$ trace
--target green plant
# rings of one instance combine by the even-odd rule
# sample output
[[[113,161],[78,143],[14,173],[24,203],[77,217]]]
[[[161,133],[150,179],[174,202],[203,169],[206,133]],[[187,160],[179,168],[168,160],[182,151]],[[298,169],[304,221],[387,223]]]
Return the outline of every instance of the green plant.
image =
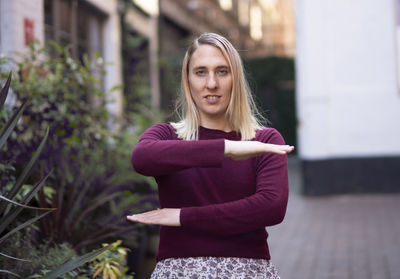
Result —
[[[54,209],[50,208],[40,208],[32,207],[27,205],[37,192],[43,185],[48,176],[46,176],[39,181],[28,194],[24,196],[21,203],[18,203],[13,200],[20,190],[23,185],[24,180],[27,178],[39,156],[47,139],[48,131],[47,129],[45,136],[39,146],[36,153],[33,155],[16,182],[7,193],[2,193],[0,196],[0,245],[4,242],[13,234],[30,225],[50,213]],[[3,127],[0,132],[0,149],[4,146],[7,140],[17,123],[28,103],[24,102]],[[15,229],[9,229],[9,226],[15,221],[17,216],[19,215],[23,208],[47,210],[48,211],[23,223],[18,225]],[[2,109],[8,94],[11,81],[11,74],[10,72],[6,83],[0,93],[0,110]],[[19,261],[25,261],[22,259],[13,257],[2,253],[1,256],[13,259]],[[0,272],[7,273],[17,276],[18,275],[7,270],[0,270]],[[4,168],[10,169],[11,167],[7,164],[2,164]]]
[[[2,246],[2,250],[4,253],[11,254],[15,257],[27,259],[29,261],[18,261],[16,262],[10,259],[5,259],[2,263],[3,266],[12,271],[18,272],[18,274],[24,278],[29,278],[27,277],[36,278],[31,274],[45,274],[42,272],[51,270],[56,268],[69,260],[78,256],[75,250],[67,243],[63,243],[59,245],[51,243],[47,241],[41,241],[35,238],[33,232],[34,232],[33,228],[28,228],[23,231],[20,231],[11,236],[9,240]],[[67,272],[64,276],[68,276]]]
[[[41,136],[44,125],[50,126],[48,143],[41,156],[41,161],[27,184],[32,185],[35,178],[40,177],[53,168],[48,185],[39,191],[37,203],[42,207],[58,207],[57,213],[52,214],[41,220],[38,229],[40,237],[58,243],[69,242],[78,250],[88,250],[106,240],[123,236],[129,232],[129,237],[134,241],[136,226],[126,222],[125,216],[127,212],[144,210],[150,203],[145,200],[156,199],[155,192],[147,185],[155,185],[152,180],[141,176],[134,172],[130,164],[130,153],[137,139],[136,130],[132,130],[130,134],[108,128],[110,124],[117,120],[107,112],[105,98],[106,94],[102,88],[101,79],[92,72],[103,72],[104,63],[98,63],[84,56],[82,63],[76,61],[70,56],[68,48],[52,44],[54,57],[47,55],[48,50],[32,47],[29,56],[13,64],[19,74],[13,90],[18,100],[30,99],[32,104],[27,106],[25,115],[17,129],[21,137],[12,136],[7,147],[13,150],[22,145],[16,152],[5,154],[5,159],[15,162],[15,173],[20,172],[23,160],[36,149],[37,137]],[[126,208],[118,206],[125,201]]]
[[[104,247],[108,246],[111,248],[94,258],[90,261],[94,270],[92,278],[113,279],[133,279],[133,276],[127,275],[127,268],[122,267],[122,264],[125,265],[125,260],[127,252],[127,248],[120,247],[123,241],[119,240],[111,244],[103,244]]]
[[[109,248],[110,247],[106,246],[99,249],[86,254],[73,259],[65,263],[61,266],[56,269],[46,273],[45,275],[40,278],[45,279],[54,279],[59,278],[61,274],[62,275],[75,269],[80,266],[81,266],[86,263],[93,258],[105,251],[109,249]]]
[[[51,172],[39,180],[36,184],[27,194],[22,197],[21,203],[12,200],[21,190],[24,182],[29,175],[39,156],[43,149],[48,136],[48,128],[40,144],[28,163],[23,170],[13,186],[5,193],[1,192],[0,199],[0,244],[5,243],[11,236],[32,224],[52,212],[56,208],[40,208],[27,205],[42,187],[49,176]],[[106,250],[107,246],[95,251],[87,254],[71,261],[52,271],[43,278],[57,278],[53,276],[59,275],[74,269]],[[2,149],[25,109],[29,101],[24,101],[7,122],[2,127],[0,131],[0,149]],[[17,218],[23,208],[45,210],[46,212],[21,223]],[[11,72],[6,82],[0,93],[0,110],[2,109],[7,97],[11,81]],[[14,257],[4,253],[0,253],[2,257],[18,261],[28,261],[24,259]],[[0,272],[18,277],[21,277],[16,273],[2,268]],[[11,229],[8,227],[14,223],[19,223],[16,228]],[[2,165],[8,169],[12,169],[7,163]]]

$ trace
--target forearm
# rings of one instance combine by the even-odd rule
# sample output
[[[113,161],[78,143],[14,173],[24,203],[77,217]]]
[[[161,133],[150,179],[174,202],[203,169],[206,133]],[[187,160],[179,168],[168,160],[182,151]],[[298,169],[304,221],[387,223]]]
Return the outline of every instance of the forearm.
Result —
[[[286,169],[279,171],[282,176],[278,181],[269,181],[259,187],[255,194],[240,200],[217,204],[203,206],[182,208],[180,218],[180,222],[183,227],[218,234],[235,234],[247,232],[262,228],[268,226],[279,224],[283,219],[285,215],[288,199],[288,185]]]
[[[197,167],[220,167],[224,154],[224,139],[205,140],[191,141],[179,140],[174,132],[173,128],[167,124],[157,124],[145,131],[138,143],[133,150],[131,160],[134,169],[139,173],[149,176],[158,176],[174,172],[188,168]]]
[[[234,198],[229,202],[204,206],[190,207],[182,208],[179,215],[174,214],[174,225],[180,225],[197,230],[201,230],[218,234],[233,234],[251,231],[260,228],[277,224],[283,220],[285,214],[288,196],[287,162],[286,156],[282,156],[280,152],[284,153],[292,151],[292,147],[285,146],[286,150],[279,149],[284,145],[283,138],[275,131],[269,131],[262,139],[265,143],[253,141],[243,142],[232,142],[225,140],[225,144],[223,152],[224,156],[236,159],[255,154],[261,151],[263,155],[254,159],[254,175],[248,173],[250,182],[255,177],[255,185],[246,185],[251,189],[255,186],[256,189],[253,195],[248,196],[251,192],[245,192],[247,197],[237,200]],[[169,226],[172,224],[166,221],[159,212],[154,216],[159,216],[154,219],[152,214],[151,223]],[[143,223],[149,222],[145,216],[144,218],[137,221]],[[229,184],[225,184],[225,188],[229,188]],[[232,189],[238,188],[233,185]],[[235,183],[236,179],[230,182]],[[158,223],[156,218],[160,218]],[[264,148],[267,147],[268,153]],[[162,209],[168,211],[171,209]]]
[[[139,142],[133,151],[131,160],[134,168],[138,173],[149,176],[157,176],[166,174],[189,168],[198,167],[220,167],[222,163],[224,148],[224,144],[223,140],[192,141],[170,140],[150,140],[146,139]]]
[[[293,146],[282,144],[276,144],[266,143],[258,141],[237,141],[225,140],[224,156],[230,158],[234,160],[245,160],[257,156],[267,154],[275,154],[284,155],[294,150]]]
[[[260,195],[254,195],[254,196],[238,201],[216,205],[212,205],[179,209],[171,208],[158,209],[143,213],[127,216],[127,220],[140,223],[167,226],[181,226],[201,231],[209,232],[215,234],[237,234],[251,231],[280,223],[283,219],[285,214],[287,201],[287,196],[280,199],[271,200],[267,207],[265,204],[265,198]]]
[[[281,160],[283,164],[277,164],[273,167],[269,169],[270,178],[258,183],[256,193],[248,197],[239,200],[218,204],[193,207],[187,207],[180,209],[165,208],[160,210],[156,210],[132,216],[128,216],[128,220],[148,224],[157,224],[165,226],[183,226],[183,227],[215,234],[236,234],[243,233],[278,224],[283,220],[286,210],[288,198],[288,185],[286,165],[286,160]]]
[[[256,184],[256,189],[254,194],[242,199],[225,203],[196,207],[182,208],[180,221],[182,226],[198,230],[202,230],[218,234],[232,234],[246,232],[268,226],[276,225],[283,220],[286,210],[288,198],[288,190],[287,159],[285,155],[267,153],[257,158],[255,166]],[[283,138],[277,132],[262,140],[272,144],[248,142],[250,147],[262,148],[274,148],[284,146]]]

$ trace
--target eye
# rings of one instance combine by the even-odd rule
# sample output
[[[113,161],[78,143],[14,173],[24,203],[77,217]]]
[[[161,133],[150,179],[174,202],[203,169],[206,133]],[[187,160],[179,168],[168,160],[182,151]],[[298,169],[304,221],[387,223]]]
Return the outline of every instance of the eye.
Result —
[[[206,73],[206,71],[202,70],[197,70],[196,69],[195,74],[199,76],[204,76]]]
[[[222,69],[218,70],[218,75],[219,75],[223,76],[228,74],[228,70],[226,69]]]

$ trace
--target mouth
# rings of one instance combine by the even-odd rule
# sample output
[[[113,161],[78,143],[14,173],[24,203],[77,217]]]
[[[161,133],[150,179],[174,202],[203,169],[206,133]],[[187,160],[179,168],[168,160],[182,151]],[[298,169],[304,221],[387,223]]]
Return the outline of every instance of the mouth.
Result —
[[[214,101],[220,98],[221,98],[221,96],[215,95],[208,95],[204,97],[206,98],[206,99],[210,101]]]

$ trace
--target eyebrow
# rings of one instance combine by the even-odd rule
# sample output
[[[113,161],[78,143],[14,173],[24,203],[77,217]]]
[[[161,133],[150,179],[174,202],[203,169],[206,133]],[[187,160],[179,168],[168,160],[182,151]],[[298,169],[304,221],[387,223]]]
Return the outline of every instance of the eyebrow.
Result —
[[[229,69],[229,66],[225,65],[220,65],[214,68],[219,69],[224,68]],[[208,67],[204,66],[196,66],[198,67],[194,67],[193,70],[205,69]]]

